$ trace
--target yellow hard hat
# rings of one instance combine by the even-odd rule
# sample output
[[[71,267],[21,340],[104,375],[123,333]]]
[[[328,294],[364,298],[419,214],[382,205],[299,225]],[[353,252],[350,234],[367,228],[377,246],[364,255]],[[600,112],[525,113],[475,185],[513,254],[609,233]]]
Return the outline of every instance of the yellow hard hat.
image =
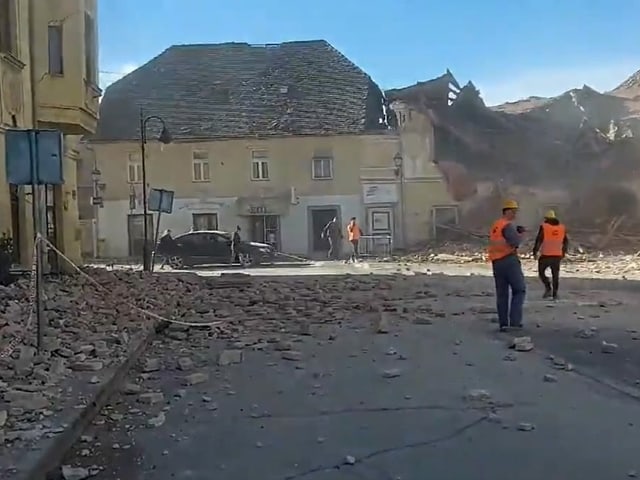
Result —
[[[505,209],[517,209],[519,208],[518,203],[514,200],[510,200],[505,200],[503,203],[502,208]]]
[[[555,211],[551,209],[546,212],[544,216],[545,219],[557,219]]]

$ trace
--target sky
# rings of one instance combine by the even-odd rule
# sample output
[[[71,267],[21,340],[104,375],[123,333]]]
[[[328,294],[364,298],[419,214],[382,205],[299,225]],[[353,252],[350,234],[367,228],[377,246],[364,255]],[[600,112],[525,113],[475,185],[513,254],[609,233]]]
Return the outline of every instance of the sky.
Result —
[[[455,3],[429,0],[328,0],[303,2],[299,0],[99,0],[99,19],[101,86],[106,86],[146,62],[173,44],[237,42],[260,44],[299,40],[325,39],[370,75],[382,89],[406,86],[441,75],[448,67],[462,85],[470,80],[479,88],[485,101],[491,105],[533,96],[553,96],[585,84],[601,91],[612,89],[640,68],[640,0],[459,0]]]

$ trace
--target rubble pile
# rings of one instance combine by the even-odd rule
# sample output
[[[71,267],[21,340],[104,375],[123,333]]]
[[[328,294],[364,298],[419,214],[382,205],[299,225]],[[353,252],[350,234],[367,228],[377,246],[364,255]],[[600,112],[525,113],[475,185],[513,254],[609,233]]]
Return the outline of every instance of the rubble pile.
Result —
[[[504,199],[507,192],[531,189],[542,210],[549,204],[555,204],[547,192],[562,198],[563,205],[572,199],[580,200],[579,210],[571,208],[569,213],[579,213],[571,228],[594,228],[590,223],[593,218],[604,220],[595,227],[601,238],[586,242],[600,249],[609,244],[631,246],[640,236],[640,225],[631,225],[639,220],[636,204],[640,193],[635,185],[638,179],[637,160],[640,156],[640,102],[639,71],[611,92],[601,93],[585,85],[552,98],[535,97],[491,107],[485,105],[478,90],[471,82],[462,87],[448,69],[442,76],[404,88],[390,90],[385,93],[390,102],[401,101],[426,115],[433,123],[436,158],[454,200],[468,203],[472,210],[461,222],[466,228],[475,229],[493,220],[496,210],[494,195],[485,196],[478,194],[480,184],[492,184],[500,193],[498,201]],[[632,201],[626,202],[628,209],[610,208],[614,204],[620,205],[619,185],[626,185],[631,193]],[[610,235],[606,225],[623,215],[627,228],[621,228],[618,235]]]
[[[122,363],[129,352],[136,344],[150,324],[134,306],[168,317],[180,311],[191,311],[181,305],[181,299],[199,291],[201,280],[195,275],[166,275],[153,277],[125,271],[113,272],[97,269],[88,272],[102,287],[97,287],[80,275],[46,278],[44,288],[42,349],[38,353],[36,320],[34,315],[30,330],[23,332],[31,305],[30,279],[23,279],[7,287],[0,287],[0,447],[14,447],[18,452],[27,443],[53,436],[63,430],[55,421],[62,421],[65,409],[77,407],[89,391],[88,386],[101,384],[113,369]],[[0,458],[9,459],[2,453]]]

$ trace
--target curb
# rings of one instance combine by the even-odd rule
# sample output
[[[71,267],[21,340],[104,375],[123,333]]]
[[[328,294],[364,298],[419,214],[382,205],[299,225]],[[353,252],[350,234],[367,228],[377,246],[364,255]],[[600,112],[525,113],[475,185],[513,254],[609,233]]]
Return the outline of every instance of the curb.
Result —
[[[144,352],[149,344],[157,334],[168,326],[167,322],[155,321],[127,357],[113,372],[110,378],[103,382],[86,407],[76,411],[63,432],[57,435],[43,448],[36,451],[32,457],[27,456],[26,460],[20,463],[29,463],[29,466],[19,470],[13,479],[18,480],[45,480],[49,478],[49,474],[58,468],[64,456],[78,439],[86,428],[107,403],[110,398],[119,388],[131,368]],[[53,478],[59,478],[55,474]]]

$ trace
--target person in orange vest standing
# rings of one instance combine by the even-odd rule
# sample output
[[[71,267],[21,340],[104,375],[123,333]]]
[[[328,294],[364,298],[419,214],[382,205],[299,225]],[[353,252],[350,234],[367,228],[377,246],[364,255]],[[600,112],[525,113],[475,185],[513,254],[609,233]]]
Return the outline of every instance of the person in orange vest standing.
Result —
[[[351,246],[351,253],[350,257],[347,261],[347,263],[351,262],[354,263],[357,261],[359,254],[359,240],[362,235],[362,231],[356,221],[356,217],[352,217],[348,225],[347,226],[348,240]]]
[[[561,262],[567,252],[568,246],[568,238],[566,232],[566,228],[558,219],[554,210],[550,210],[545,214],[543,223],[540,225],[533,249],[533,254],[534,258],[538,258],[538,275],[545,288],[543,298],[553,297],[554,301],[558,299],[559,279]],[[546,275],[546,269],[551,269],[551,283]]]
[[[496,304],[500,331],[504,331],[509,327],[518,329],[522,328],[523,314],[523,308],[526,292],[525,279],[517,252],[525,229],[513,223],[517,215],[519,205],[513,200],[507,200],[503,203],[502,216],[492,224],[489,234],[488,257],[492,264],[496,293]],[[509,306],[509,291],[511,291],[511,301]]]

